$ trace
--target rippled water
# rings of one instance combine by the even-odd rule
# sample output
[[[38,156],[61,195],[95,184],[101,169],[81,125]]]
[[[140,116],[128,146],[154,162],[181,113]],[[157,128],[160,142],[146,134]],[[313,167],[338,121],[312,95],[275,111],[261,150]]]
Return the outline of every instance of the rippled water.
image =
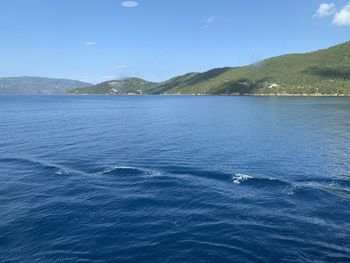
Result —
[[[317,261],[350,262],[350,98],[213,97],[147,96],[128,97],[80,96],[0,96],[0,262],[245,262],[313,262]]]

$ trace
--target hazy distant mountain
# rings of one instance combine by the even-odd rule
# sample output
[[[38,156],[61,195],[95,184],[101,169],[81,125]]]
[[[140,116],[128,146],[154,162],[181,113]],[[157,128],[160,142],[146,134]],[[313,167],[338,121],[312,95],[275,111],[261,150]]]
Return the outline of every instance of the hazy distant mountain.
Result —
[[[79,88],[87,86],[91,86],[91,84],[79,81],[74,80],[62,79],[58,79],[38,77],[10,77],[8,78],[0,78],[0,94],[61,94],[65,93],[69,89]]]
[[[259,63],[247,66],[231,68],[216,68],[203,73],[190,73],[159,83],[154,83],[139,79],[136,81],[131,81],[132,85],[129,85],[129,81],[135,78],[117,81],[107,82],[85,89],[80,89],[74,90],[75,95],[83,93],[90,94],[122,94],[128,91],[133,92],[140,90],[148,94],[281,94],[343,94],[350,95],[350,41],[342,44],[325,49],[313,52],[301,54],[294,54],[281,56],[264,60]],[[119,88],[120,85],[131,89]]]

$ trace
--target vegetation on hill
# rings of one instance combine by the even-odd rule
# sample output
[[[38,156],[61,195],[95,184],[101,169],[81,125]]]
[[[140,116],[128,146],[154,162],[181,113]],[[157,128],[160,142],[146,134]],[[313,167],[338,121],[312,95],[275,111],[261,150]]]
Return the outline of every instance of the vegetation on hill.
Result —
[[[198,93],[213,94],[286,94],[350,94],[350,42],[348,42],[328,49],[304,54],[298,54],[286,55],[274,58],[268,59],[256,64],[247,66],[234,68],[218,69],[221,74],[213,74],[213,70],[193,76],[190,78],[184,77],[182,82],[178,77],[176,80],[179,84],[175,85],[171,82],[166,84],[173,88],[169,90],[156,90],[160,93],[169,93],[194,94]]]
[[[103,83],[88,87],[75,89],[67,91],[67,94],[107,94],[111,95],[132,94],[137,94],[150,93],[152,89],[158,84],[150,82],[137,78],[124,78],[126,79],[108,81]]]
[[[144,93],[151,94],[260,94],[306,94],[310,95],[315,94],[343,94],[350,95],[350,41],[346,43],[322,50],[303,54],[294,54],[281,56],[264,60],[256,64],[242,67],[230,68],[218,68],[202,73],[190,73],[176,77],[161,83],[152,83],[139,79],[131,85],[121,85],[129,88],[120,88],[114,94],[123,94],[140,90]],[[73,94],[79,94],[84,93],[111,94],[110,89],[105,88],[111,86],[111,83],[118,83],[118,80],[111,82],[107,82],[85,89],[76,89]],[[125,82],[125,79],[119,82]]]
[[[62,94],[69,89],[85,87],[86,86],[90,86],[91,84],[84,82],[74,80],[60,79],[47,78],[37,77],[11,77],[7,78],[0,78],[0,94]]]

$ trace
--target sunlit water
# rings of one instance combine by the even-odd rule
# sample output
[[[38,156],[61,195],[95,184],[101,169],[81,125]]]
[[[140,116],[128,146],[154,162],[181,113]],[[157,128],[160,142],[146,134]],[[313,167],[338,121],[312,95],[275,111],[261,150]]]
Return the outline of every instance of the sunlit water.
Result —
[[[120,97],[96,96],[0,96],[0,262],[274,262],[350,262],[350,98],[209,97],[154,96]]]

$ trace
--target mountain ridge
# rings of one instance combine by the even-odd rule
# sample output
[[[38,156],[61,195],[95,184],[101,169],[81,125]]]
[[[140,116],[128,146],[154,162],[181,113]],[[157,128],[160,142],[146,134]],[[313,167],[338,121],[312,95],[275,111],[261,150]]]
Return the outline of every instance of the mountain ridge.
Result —
[[[75,80],[58,78],[39,77],[35,76],[21,76],[17,77],[0,77],[0,94],[64,94],[68,89],[77,88],[81,88],[87,86],[91,86],[91,84],[89,83]]]
[[[289,94],[302,95],[324,95],[328,94],[337,95],[343,94],[350,95],[350,41],[324,49],[305,53],[289,54],[279,56],[266,59],[258,63],[239,67],[235,67],[215,68],[205,72],[199,73],[194,72],[175,77],[159,83],[138,79],[148,84],[146,88],[141,86],[133,85],[128,85],[128,93],[157,94],[181,94],[226,95],[285,95]],[[112,94],[100,92],[101,84],[89,87],[89,91],[85,88],[75,90],[75,94]],[[121,88],[120,91],[113,94],[127,94]],[[108,87],[109,82],[105,82]]]

